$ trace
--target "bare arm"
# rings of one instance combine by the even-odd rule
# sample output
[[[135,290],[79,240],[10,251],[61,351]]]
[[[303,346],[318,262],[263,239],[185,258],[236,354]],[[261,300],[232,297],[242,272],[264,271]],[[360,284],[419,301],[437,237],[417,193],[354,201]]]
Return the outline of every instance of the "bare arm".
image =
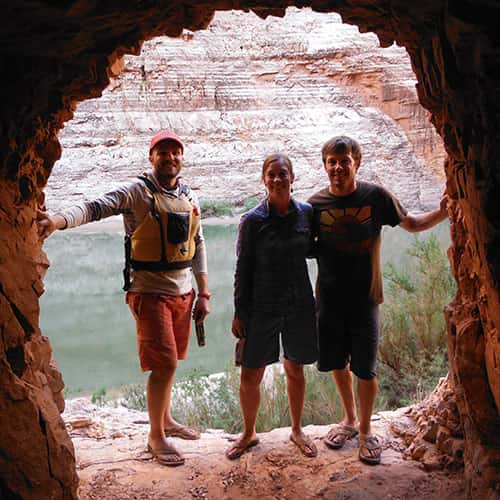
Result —
[[[404,229],[410,232],[420,232],[431,228],[446,219],[448,215],[447,209],[448,197],[445,193],[441,199],[439,208],[435,210],[417,215],[408,213],[402,220],[399,225]]]

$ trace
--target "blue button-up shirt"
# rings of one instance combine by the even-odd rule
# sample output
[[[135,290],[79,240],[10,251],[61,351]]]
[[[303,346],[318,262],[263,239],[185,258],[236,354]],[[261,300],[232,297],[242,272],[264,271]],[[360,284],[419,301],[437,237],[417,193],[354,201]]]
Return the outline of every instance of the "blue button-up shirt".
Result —
[[[288,213],[280,217],[265,199],[256,207],[243,215],[240,221],[237,244],[237,258],[234,288],[235,315],[243,321],[248,320],[253,312],[261,312],[279,315],[283,315],[297,309],[313,307],[314,301],[312,289],[308,273],[306,258],[310,249],[312,216],[313,212],[310,204],[301,202],[292,198]]]

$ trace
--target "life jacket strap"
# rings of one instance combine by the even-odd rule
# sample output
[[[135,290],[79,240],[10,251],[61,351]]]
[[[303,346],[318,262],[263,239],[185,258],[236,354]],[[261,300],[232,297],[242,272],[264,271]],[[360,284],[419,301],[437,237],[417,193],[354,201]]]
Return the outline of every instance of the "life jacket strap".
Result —
[[[136,261],[131,259],[130,264],[131,268],[135,271],[168,271],[173,270],[184,269],[192,266],[192,260],[179,262],[156,261],[154,262]]]
[[[129,235],[125,235],[124,241],[125,255],[125,265],[123,271],[124,284],[123,289],[124,291],[128,291],[131,285],[130,278],[130,267],[131,245],[131,239]]]

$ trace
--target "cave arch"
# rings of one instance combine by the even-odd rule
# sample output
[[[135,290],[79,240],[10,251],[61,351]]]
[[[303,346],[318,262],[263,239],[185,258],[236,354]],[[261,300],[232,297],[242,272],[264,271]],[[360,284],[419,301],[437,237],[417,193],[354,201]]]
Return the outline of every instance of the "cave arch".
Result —
[[[215,2],[143,0],[125,6],[117,0],[102,5],[86,0],[55,2],[30,2],[23,0],[3,8],[0,50],[6,98],[0,116],[0,236],[0,281],[1,383],[0,495],[28,498],[75,498],[77,481],[72,445],[59,416],[62,384],[59,373],[50,364],[50,345],[38,326],[38,298],[43,292],[43,273],[47,265],[34,229],[35,208],[43,199],[43,189],[61,150],[56,133],[72,115],[77,101],[100,95],[124,53],[139,53],[142,41],[163,34],[179,36],[184,27],[193,31],[207,27],[216,9],[251,9],[261,16],[284,16],[286,6],[311,7],[316,11],[337,11],[347,23],[357,25],[361,31],[376,32],[382,46],[389,46],[395,41],[407,49],[418,81],[417,87],[420,103],[431,112],[433,124],[443,139],[448,156],[445,165],[448,191],[453,200],[451,211],[452,245],[449,255],[458,286],[457,296],[447,309],[448,343],[451,363],[450,382],[466,434],[465,464],[469,490],[493,495],[498,483],[498,461],[500,457],[499,415],[500,399],[500,319],[499,286],[500,274],[499,143],[497,139],[500,99],[500,40],[495,20],[500,7],[486,1],[425,1],[413,6],[403,0],[315,1],[289,1]]]

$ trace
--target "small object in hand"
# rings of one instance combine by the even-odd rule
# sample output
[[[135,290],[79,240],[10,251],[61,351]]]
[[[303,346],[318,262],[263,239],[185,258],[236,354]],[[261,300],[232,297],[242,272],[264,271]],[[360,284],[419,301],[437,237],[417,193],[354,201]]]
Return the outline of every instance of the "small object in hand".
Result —
[[[204,324],[202,321],[198,321],[201,316],[201,312],[194,318],[195,324],[195,328],[198,345],[199,347],[205,346],[205,337]]]
[[[246,338],[243,337],[239,338],[235,346],[235,366],[241,366],[243,359],[243,353],[244,349],[245,339]]]

